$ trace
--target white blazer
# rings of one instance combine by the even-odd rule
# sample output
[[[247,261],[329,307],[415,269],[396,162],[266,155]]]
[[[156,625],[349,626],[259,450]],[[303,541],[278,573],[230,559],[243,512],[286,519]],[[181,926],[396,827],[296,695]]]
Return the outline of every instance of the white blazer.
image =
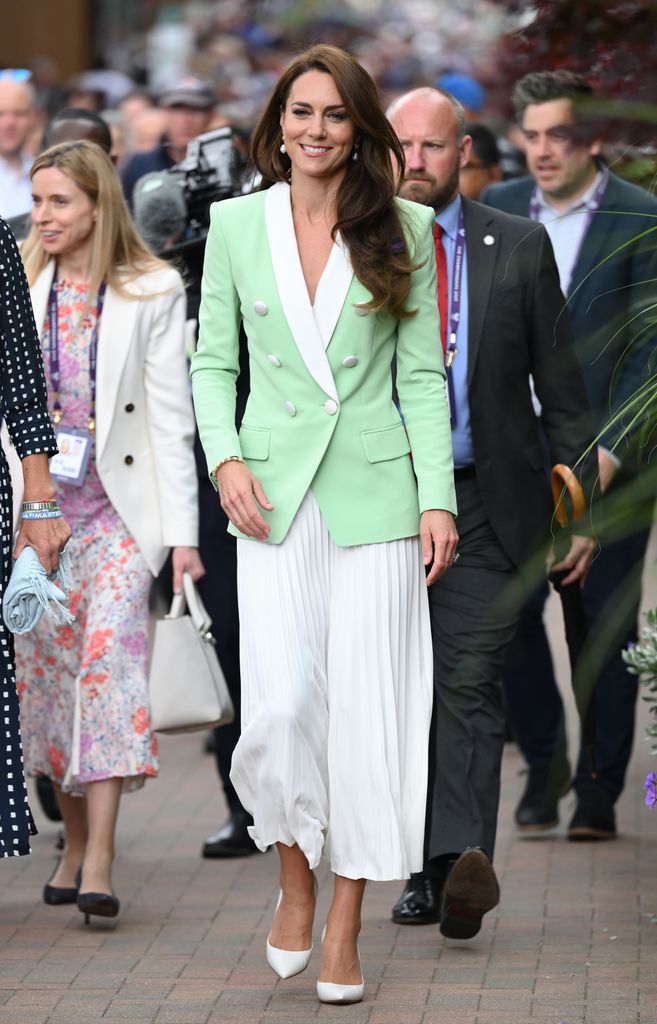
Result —
[[[145,273],[127,286],[139,299],[126,299],[108,287],[99,328],[96,394],[96,465],[104,490],[134,539],[154,576],[160,571],[171,546],[198,546],[198,524],[197,475],[193,451],[194,421],[184,344],[186,301],[180,274],[169,267]],[[55,266],[52,260],[30,288],[38,332],[42,333]]]

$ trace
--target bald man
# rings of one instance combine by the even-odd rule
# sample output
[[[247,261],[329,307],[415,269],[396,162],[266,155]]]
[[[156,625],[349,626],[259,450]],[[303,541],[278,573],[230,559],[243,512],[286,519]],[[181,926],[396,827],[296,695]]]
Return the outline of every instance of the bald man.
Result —
[[[34,90],[28,82],[16,80],[9,74],[4,77],[0,76],[0,214],[6,219],[26,213],[31,208],[31,187],[29,173],[32,160],[26,149],[27,141],[36,121],[35,95]]]
[[[519,608],[507,598],[516,588],[528,558],[539,549],[547,550],[552,508],[529,379],[531,373],[541,402],[551,462],[573,465],[592,439],[584,387],[560,290],[557,270],[547,232],[527,219],[500,214],[459,193],[459,172],[469,162],[472,144],[461,105],[447,92],[421,88],[399,98],[387,112],[405,153],[405,171],[400,194],[434,209],[440,309],[444,334],[435,342],[446,350],[458,514],[459,560],[429,591],[434,657],[434,725],[431,745],[425,864],[423,872],[412,876],[393,910],[393,920],[401,924],[440,923],[440,932],[452,939],[469,939],[479,932],[483,915],[498,903],[499,889],[493,865],[504,729],[501,678],[505,652],[514,635]],[[570,582],[584,578],[595,546],[589,537],[573,536],[562,564]]]

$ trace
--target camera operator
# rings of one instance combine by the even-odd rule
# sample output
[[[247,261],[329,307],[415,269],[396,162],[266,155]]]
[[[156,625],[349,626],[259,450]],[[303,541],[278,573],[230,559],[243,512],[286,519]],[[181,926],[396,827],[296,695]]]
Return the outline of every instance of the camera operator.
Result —
[[[189,319],[195,323],[198,313],[203,257],[209,222],[209,208],[212,202],[245,191],[241,140],[236,141],[231,128],[222,128],[191,140],[185,159],[171,169],[147,174],[135,183],[133,201],[135,220],[139,231],[160,256],[173,259],[183,274],[187,289]],[[232,754],[240,733],[240,683],[236,540],[227,531],[228,521],[208,476],[207,466],[197,435],[195,445],[199,490],[199,548],[207,574],[198,584],[202,599],[213,621],[212,630],[216,640],[216,650],[235,708],[235,722],[214,730],[214,752],[229,811],[228,821],[203,843],[202,856],[210,858],[244,856],[258,852],[247,831],[253,820],[242,807],[229,777]],[[249,390],[248,358],[243,334],[240,339],[240,372],[237,395],[236,421],[239,428]],[[171,583],[160,578],[160,582],[169,588]]]
[[[132,205],[134,185],[147,173],[168,170],[184,158],[187,147],[191,140],[205,132],[209,127],[216,102],[216,95],[211,85],[199,78],[187,76],[174,82],[159,95],[159,105],[165,112],[165,128],[159,143],[154,149],[134,155],[126,164],[121,174],[124,193],[128,202]]]

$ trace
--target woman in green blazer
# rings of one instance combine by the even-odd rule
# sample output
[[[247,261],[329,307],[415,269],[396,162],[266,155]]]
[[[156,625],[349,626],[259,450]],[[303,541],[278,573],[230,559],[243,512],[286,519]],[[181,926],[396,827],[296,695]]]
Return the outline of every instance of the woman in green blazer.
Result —
[[[365,880],[402,878],[421,867],[427,774],[426,755],[432,696],[432,656],[425,588],[452,564],[457,542],[450,430],[439,329],[431,210],[397,199],[391,153],[403,168],[403,153],[383,113],[370,75],[351,57],[333,46],[316,46],[293,62],[278,82],[253,139],[253,159],[264,181],[260,192],[214,205],[205,258],[198,349],[192,361],[194,401],[208,466],[238,541],[242,676],[242,732],[230,775],[245,807],[253,813],[252,837],[261,850],[276,843],[281,861],[281,895],[267,945],[267,961],[282,978],[301,972],[309,963],[316,889],[312,872],[325,852],[336,881],[323,947],[318,996],[325,1002],[352,1002],[362,998],[363,983],[356,945]],[[240,320],[249,340],[251,390],[239,437],[234,422]],[[404,423],[391,399],[393,357]]]

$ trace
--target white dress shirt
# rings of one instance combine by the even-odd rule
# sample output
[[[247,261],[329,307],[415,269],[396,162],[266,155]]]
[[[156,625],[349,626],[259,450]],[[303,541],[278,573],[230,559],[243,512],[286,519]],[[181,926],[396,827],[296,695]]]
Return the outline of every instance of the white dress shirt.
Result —
[[[17,172],[16,167],[7,163],[4,159],[0,157],[0,215],[6,219],[20,216],[27,213],[31,208],[32,201],[31,192],[31,181],[29,173],[31,166],[31,159],[23,158],[21,170]]]

